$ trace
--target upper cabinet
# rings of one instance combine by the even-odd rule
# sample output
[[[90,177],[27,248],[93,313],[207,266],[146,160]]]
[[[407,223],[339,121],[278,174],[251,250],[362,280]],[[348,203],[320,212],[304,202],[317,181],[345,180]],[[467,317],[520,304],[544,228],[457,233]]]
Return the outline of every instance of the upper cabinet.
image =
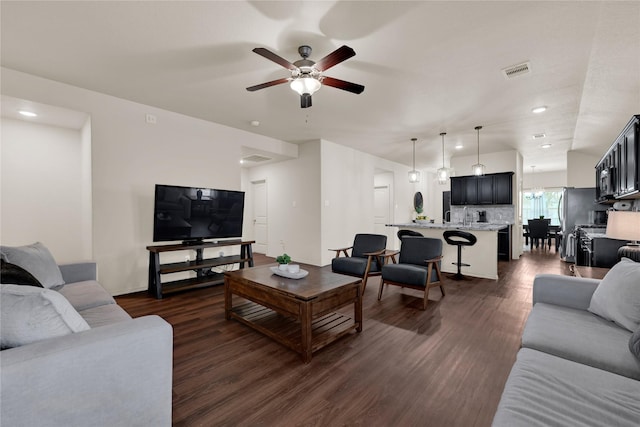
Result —
[[[612,201],[616,199],[629,199],[640,198],[640,184],[639,179],[640,151],[639,147],[640,133],[640,115],[634,115],[606,153],[596,166],[596,185],[597,199],[601,202]]]
[[[481,205],[504,204],[512,204],[512,180],[513,172],[505,172],[507,173],[488,174],[481,176],[464,176],[451,178],[451,205]]]

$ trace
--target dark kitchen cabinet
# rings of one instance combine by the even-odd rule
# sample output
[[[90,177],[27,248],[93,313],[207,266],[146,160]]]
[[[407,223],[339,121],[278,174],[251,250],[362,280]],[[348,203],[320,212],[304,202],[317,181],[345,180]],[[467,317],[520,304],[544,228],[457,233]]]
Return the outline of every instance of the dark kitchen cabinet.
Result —
[[[621,171],[622,181],[624,181],[621,186],[619,193],[619,197],[622,197],[638,193],[639,189],[638,182],[638,124],[636,119],[635,126],[627,126],[624,131],[620,142],[621,146],[621,164],[623,167]]]
[[[474,175],[473,177],[466,177],[464,180],[465,204],[474,205],[478,204],[477,183],[477,179]]]
[[[629,199],[640,198],[640,146],[640,116],[635,114],[596,166],[595,172],[596,182],[596,196],[598,201],[602,202],[615,201],[615,199]]]
[[[466,199],[465,194],[466,192],[464,187],[465,183],[464,177],[451,177],[451,205],[462,205],[466,204]]]
[[[512,181],[513,173],[501,173],[493,176],[493,192],[494,204],[512,204],[513,200],[512,191],[513,193],[512,185]]]
[[[481,205],[488,204],[494,204],[494,176],[487,175],[481,176],[476,178],[477,186],[477,204]]]
[[[504,204],[512,204],[512,180],[513,172],[508,172],[504,173],[490,174],[480,176],[473,176],[451,177],[451,205],[481,205]]]

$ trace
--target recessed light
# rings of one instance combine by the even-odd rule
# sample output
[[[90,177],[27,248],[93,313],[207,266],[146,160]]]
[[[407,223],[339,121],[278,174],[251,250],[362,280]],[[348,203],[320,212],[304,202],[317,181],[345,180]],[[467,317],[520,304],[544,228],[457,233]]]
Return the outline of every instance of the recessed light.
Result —
[[[22,115],[22,116],[29,117],[37,117],[37,114],[33,112],[25,110],[18,110],[18,113]]]
[[[464,146],[460,143],[459,143],[455,145],[455,149],[458,150],[462,149]]]
[[[544,143],[546,144],[542,144],[540,147],[544,149],[547,149],[551,147],[553,145],[549,143]]]
[[[256,120],[254,120],[250,122],[251,126],[256,127],[258,127],[260,124],[260,122]]]
[[[542,113],[543,112],[547,110],[547,107],[545,106],[540,106],[533,108],[531,111],[536,114]]]

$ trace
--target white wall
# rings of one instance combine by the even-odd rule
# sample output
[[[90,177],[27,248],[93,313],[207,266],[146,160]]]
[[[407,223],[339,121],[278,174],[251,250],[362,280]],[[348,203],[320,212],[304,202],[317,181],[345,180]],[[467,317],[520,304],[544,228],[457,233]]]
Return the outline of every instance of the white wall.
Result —
[[[153,192],[155,183],[199,186],[240,190],[241,176],[239,162],[242,145],[289,155],[297,150],[295,145],[205,121],[33,76],[2,67],[2,94],[88,113],[91,118],[93,217],[93,257],[98,264],[99,280],[111,294],[120,294],[147,289],[148,255],[145,247],[152,244],[152,226]],[[145,122],[146,113],[157,116],[157,124],[153,125]],[[51,239],[64,240],[66,235],[58,233]],[[12,203],[7,209],[15,208]]]
[[[0,234],[3,245],[18,246],[40,241],[48,247],[58,262],[63,263],[92,258],[91,233],[86,231],[91,225],[90,148],[84,131],[41,124],[4,117],[1,121],[1,223]]]
[[[553,188],[561,188],[566,186],[567,178],[567,171],[559,171],[541,172],[535,171],[535,174],[529,171],[523,175],[523,188],[526,190],[534,187]]]
[[[595,187],[595,166],[601,158],[592,156],[575,151],[569,151],[567,154],[567,186],[572,187]]]
[[[246,199],[251,200],[251,182],[265,180],[267,187],[268,243],[267,256],[275,257],[283,253],[283,243],[285,252],[291,256],[294,262],[310,263],[316,265],[320,265],[320,222],[321,218],[320,199],[321,182],[320,177],[320,141],[315,141],[299,145],[297,159],[253,167],[243,173],[243,187],[247,194]]]
[[[375,229],[374,222],[374,179],[375,171],[374,156],[368,156],[364,153],[327,141],[322,141],[322,187],[321,191],[322,209],[322,246],[326,249],[321,258],[321,264],[328,264],[335,253],[327,250],[331,248],[338,248],[351,246],[355,233],[374,233]]]
[[[409,167],[393,162],[347,147],[323,140],[322,145],[322,265],[329,264],[335,253],[326,249],[351,246],[355,233],[375,232],[374,207],[374,197],[375,177],[379,171],[385,171],[388,181],[394,183],[391,192],[393,199],[390,223],[404,223],[412,220],[413,206],[413,196],[416,191],[425,191],[424,181],[416,184],[409,184],[408,179]],[[387,242],[387,248],[398,248],[397,238]]]

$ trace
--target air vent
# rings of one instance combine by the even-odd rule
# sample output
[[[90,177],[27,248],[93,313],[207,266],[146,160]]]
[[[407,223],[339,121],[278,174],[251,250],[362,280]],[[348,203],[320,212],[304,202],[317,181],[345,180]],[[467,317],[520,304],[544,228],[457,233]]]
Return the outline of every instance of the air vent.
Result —
[[[244,161],[255,162],[262,162],[266,161],[271,160],[271,158],[255,154],[243,158]]]
[[[545,138],[546,136],[546,134],[544,133],[539,133],[537,134],[533,134],[532,137],[534,140],[539,139]]]
[[[509,67],[501,70],[506,79],[511,79],[531,72],[530,62],[526,62]]]

